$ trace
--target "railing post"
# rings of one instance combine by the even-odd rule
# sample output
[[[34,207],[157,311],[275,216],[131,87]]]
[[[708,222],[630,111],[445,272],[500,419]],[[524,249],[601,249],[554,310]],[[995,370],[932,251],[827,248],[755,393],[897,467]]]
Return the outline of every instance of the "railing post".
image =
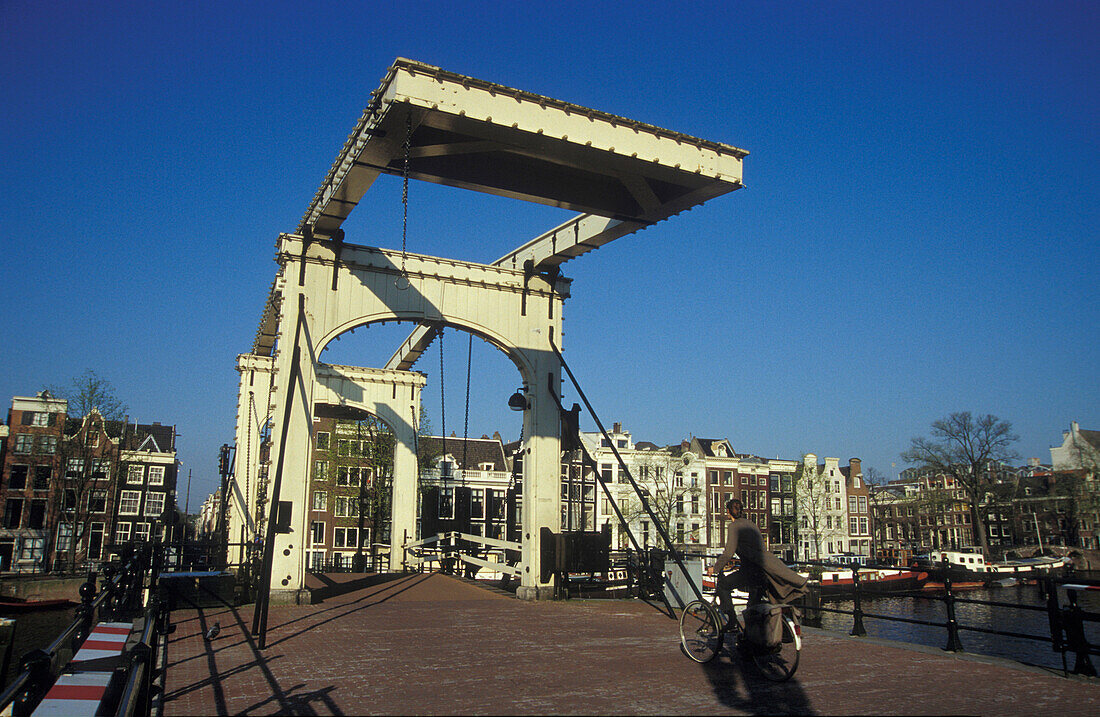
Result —
[[[86,580],[79,589],[81,603],[76,612],[76,616],[80,621],[80,627],[73,636],[71,645],[74,653],[78,650],[91,631],[94,619],[93,601],[97,592],[96,585],[96,575],[95,571],[89,571]]]
[[[1062,652],[1064,657],[1065,646],[1062,636],[1061,610],[1057,598],[1057,592],[1051,578],[1047,577],[1039,581],[1040,586],[1045,586],[1045,595],[1053,652]]]
[[[1084,631],[1082,612],[1077,603],[1077,590],[1070,589],[1066,591],[1069,604],[1063,611],[1062,620],[1065,627],[1067,646],[1076,653],[1074,669],[1075,674],[1090,676],[1096,676],[1097,672],[1090,659],[1090,646]]]
[[[853,636],[866,636],[867,633],[863,623],[863,613],[861,603],[861,596],[859,582],[858,563],[853,562],[852,567],[854,595],[853,615],[854,619],[853,626],[850,634]]]
[[[803,599],[804,610],[803,623],[813,627],[822,627],[822,612],[820,609],[822,602],[819,582],[809,582],[807,592]]]
[[[21,661],[22,671],[29,672],[29,679],[13,705],[13,714],[17,717],[28,717],[37,706],[46,690],[50,681],[52,662],[52,656],[43,650],[39,649],[26,654]]]
[[[944,599],[947,617],[947,625],[948,636],[947,643],[943,650],[947,651],[958,652],[963,650],[959,637],[955,609],[955,599],[952,593],[951,586],[951,580],[949,576],[945,574],[944,579],[945,594]]]

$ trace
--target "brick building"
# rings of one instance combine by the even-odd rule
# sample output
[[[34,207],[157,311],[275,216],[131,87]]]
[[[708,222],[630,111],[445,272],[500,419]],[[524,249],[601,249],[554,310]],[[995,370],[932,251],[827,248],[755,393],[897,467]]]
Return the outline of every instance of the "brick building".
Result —
[[[0,531],[0,571],[35,572],[84,568],[109,558],[108,546],[117,541],[172,537],[168,525],[174,525],[177,466],[174,427],[107,420],[94,409],[85,417],[67,417],[68,402],[43,391],[33,397],[13,397],[0,465],[0,498],[5,506]]]

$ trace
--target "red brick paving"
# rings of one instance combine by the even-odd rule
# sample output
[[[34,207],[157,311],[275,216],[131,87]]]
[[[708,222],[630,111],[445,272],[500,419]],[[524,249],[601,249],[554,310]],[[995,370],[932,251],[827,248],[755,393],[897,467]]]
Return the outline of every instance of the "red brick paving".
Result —
[[[1100,684],[993,659],[954,656],[935,650],[912,650],[808,629],[799,672],[790,683],[773,685],[725,654],[709,666],[699,666],[680,654],[677,623],[645,603],[626,601],[525,602],[441,575],[412,575],[306,606],[271,607],[267,650],[259,653],[249,635],[252,607],[179,610],[172,613],[177,629],[169,645],[165,708],[168,715],[217,714],[770,714],[1100,714]],[[220,635],[208,643],[201,636],[217,620]]]

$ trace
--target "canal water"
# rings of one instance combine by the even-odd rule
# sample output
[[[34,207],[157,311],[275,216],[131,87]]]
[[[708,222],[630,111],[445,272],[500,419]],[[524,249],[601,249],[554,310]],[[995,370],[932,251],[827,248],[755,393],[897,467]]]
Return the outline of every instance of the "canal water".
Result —
[[[959,639],[965,652],[1008,658],[1030,664],[1062,669],[1061,653],[1052,651],[1048,615],[1038,586],[1018,586],[1014,587],[961,591],[955,594],[957,598],[1000,602],[1044,608],[1039,611],[956,602],[956,618],[959,625],[1019,633],[1042,637],[1042,641],[1001,636],[960,629]],[[923,620],[942,624],[946,623],[946,610],[943,600],[914,597],[863,596],[861,602],[864,613],[864,626],[869,636],[902,641],[943,648],[947,643],[946,627],[934,627],[866,617],[868,613]],[[822,628],[849,632],[853,624],[853,616],[834,613],[822,613]],[[1100,613],[1100,592],[1079,592],[1078,604],[1086,612]],[[1092,645],[1100,645],[1100,623],[1085,622],[1086,637]],[[852,611],[853,600],[826,600],[824,607]],[[1059,589],[1059,604],[1065,606],[1067,602],[1065,589]],[[1069,669],[1073,669],[1075,654],[1067,653],[1066,658]],[[1093,665],[1100,665],[1100,658],[1093,657]]]

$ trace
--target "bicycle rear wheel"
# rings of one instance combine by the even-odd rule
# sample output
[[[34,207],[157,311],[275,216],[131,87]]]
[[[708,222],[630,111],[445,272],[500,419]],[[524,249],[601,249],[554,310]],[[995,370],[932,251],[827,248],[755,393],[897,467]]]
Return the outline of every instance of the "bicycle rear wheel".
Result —
[[[717,612],[710,604],[703,601],[694,600],[685,607],[680,617],[680,632],[682,649],[689,658],[700,663],[708,662],[718,654],[721,644],[722,633]]]
[[[801,639],[800,630],[792,618],[788,615],[783,615],[782,621],[783,629],[782,641],[775,648],[754,650],[753,659],[758,668],[767,679],[778,682],[789,680],[794,674],[798,667],[801,647]]]

